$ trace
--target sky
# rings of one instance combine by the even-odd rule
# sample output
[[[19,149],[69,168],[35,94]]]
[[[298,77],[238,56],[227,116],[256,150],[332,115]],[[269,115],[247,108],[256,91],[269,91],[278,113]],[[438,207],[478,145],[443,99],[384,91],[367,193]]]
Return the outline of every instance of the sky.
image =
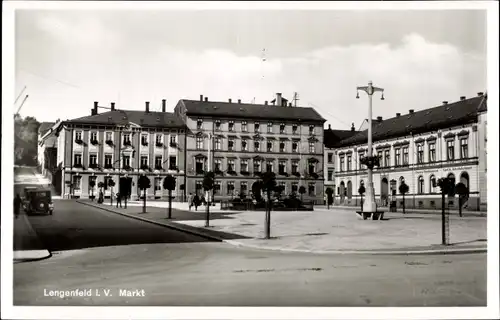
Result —
[[[259,103],[273,99],[277,91],[290,100],[298,93],[298,106],[314,107],[334,129],[350,129],[353,122],[357,130],[368,115],[368,98],[364,93],[356,100],[356,87],[366,85],[370,81],[385,90],[385,101],[376,94],[373,104],[373,117],[391,118],[398,112],[405,114],[410,109],[420,110],[440,105],[442,101],[456,102],[462,96],[472,97],[487,90],[486,75],[486,11],[480,10],[355,10],[134,10],[17,10],[15,18],[15,96],[26,88],[22,95],[30,94],[20,112],[22,116],[34,116],[40,121],[64,120],[90,115],[94,100],[104,107],[115,101],[117,109],[145,109],[145,101],[150,101],[151,109],[160,111],[162,98],[167,100],[167,111],[172,111],[179,99],[198,99],[201,94],[214,101],[238,100]]]

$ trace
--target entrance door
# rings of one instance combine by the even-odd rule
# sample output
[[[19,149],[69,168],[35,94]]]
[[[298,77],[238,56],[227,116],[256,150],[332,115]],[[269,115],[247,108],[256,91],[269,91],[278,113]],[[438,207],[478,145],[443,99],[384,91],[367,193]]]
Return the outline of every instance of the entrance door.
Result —
[[[387,178],[383,177],[381,181],[381,195],[380,193],[381,201],[381,206],[386,206],[389,204],[387,204],[389,192],[389,186]]]

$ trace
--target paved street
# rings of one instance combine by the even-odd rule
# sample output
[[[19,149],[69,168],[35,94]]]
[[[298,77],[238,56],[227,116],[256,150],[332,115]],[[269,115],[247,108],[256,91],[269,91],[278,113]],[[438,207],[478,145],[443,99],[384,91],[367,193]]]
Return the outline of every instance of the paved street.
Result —
[[[54,253],[50,259],[14,264],[14,305],[146,305],[167,306],[171,305],[226,306],[480,306],[486,304],[486,254],[414,256],[329,255],[325,256],[302,253],[284,253],[238,248],[219,242],[213,242],[83,205],[70,200],[56,201],[54,216],[29,217],[43,243]],[[92,296],[60,298],[53,296],[58,290],[91,289]],[[136,297],[120,296],[120,289],[138,290]]]
[[[53,216],[30,216],[29,220],[44,245],[51,251],[71,250],[102,246],[112,246],[136,244],[161,243],[206,242],[206,239],[166,228],[124,217],[98,209],[83,205],[71,200],[55,200]]]

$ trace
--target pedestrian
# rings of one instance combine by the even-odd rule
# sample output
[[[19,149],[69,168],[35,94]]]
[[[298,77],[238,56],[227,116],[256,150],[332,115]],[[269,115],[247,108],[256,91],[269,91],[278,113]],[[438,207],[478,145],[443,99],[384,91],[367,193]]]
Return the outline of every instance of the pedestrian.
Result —
[[[116,194],[116,207],[117,209],[119,204],[120,208],[122,208],[121,199],[122,196],[121,195],[118,191]]]
[[[100,204],[103,203],[104,197],[104,196],[102,189],[99,193],[98,203]]]
[[[193,196],[191,192],[188,196],[187,202],[188,200],[189,211],[190,211],[193,204]]]
[[[193,203],[195,207],[195,210],[196,212],[199,204],[199,200],[200,202],[198,194],[196,194],[193,199]]]
[[[21,208],[22,201],[19,195],[20,194],[16,194],[16,197],[14,199],[14,210],[15,218],[17,219],[19,215],[20,211],[20,206]]]

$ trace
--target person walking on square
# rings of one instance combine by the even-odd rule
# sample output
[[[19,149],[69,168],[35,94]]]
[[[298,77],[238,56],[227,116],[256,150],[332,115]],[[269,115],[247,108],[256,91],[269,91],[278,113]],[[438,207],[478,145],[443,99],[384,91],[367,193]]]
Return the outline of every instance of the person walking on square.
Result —
[[[20,194],[16,194],[16,197],[14,199],[14,210],[15,218],[17,219],[19,215],[20,211],[20,209],[22,201],[19,195]]]
[[[189,211],[190,211],[193,204],[193,196],[191,192],[188,196],[187,202],[188,200]]]
[[[119,204],[120,208],[122,208],[121,199],[122,197],[120,193],[118,191],[116,194],[116,207],[117,209]]]
[[[195,207],[195,210],[196,212],[199,204],[199,200],[200,202],[198,194],[196,194],[193,199],[193,203]]]

